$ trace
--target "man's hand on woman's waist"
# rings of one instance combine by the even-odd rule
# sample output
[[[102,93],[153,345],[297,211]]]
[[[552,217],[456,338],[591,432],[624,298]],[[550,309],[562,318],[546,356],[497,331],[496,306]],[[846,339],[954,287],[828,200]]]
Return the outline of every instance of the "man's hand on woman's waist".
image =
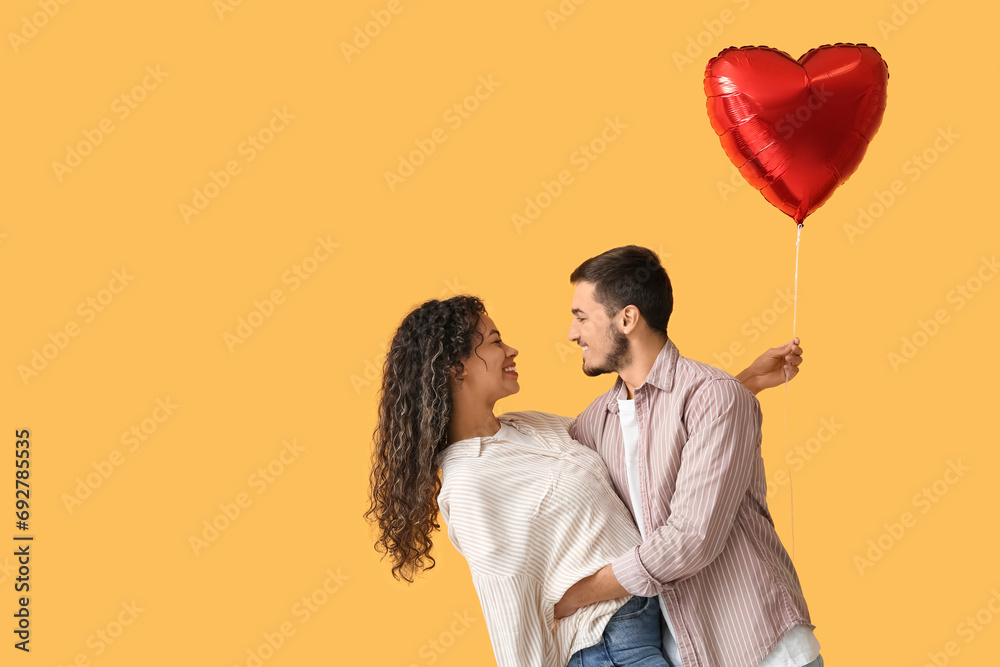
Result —
[[[568,589],[561,600],[555,606],[554,618],[559,619],[574,614],[579,608],[593,603],[622,597],[630,594],[619,583],[612,570],[612,565],[608,564],[597,572],[579,581]]]

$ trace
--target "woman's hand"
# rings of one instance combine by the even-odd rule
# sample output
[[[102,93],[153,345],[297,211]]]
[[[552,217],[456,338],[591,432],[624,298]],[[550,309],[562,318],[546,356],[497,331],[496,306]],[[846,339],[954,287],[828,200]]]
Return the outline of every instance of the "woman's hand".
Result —
[[[778,386],[786,381],[786,373],[788,381],[793,378],[800,372],[798,367],[802,362],[802,349],[799,345],[800,339],[796,337],[789,342],[781,346],[767,350],[736,377],[748,389],[755,394],[767,388]]]

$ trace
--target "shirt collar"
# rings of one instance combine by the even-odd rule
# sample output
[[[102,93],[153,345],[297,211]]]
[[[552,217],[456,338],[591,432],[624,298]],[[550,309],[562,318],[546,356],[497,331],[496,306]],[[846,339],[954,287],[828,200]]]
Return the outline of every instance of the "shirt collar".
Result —
[[[636,392],[647,384],[670,393],[673,383],[677,361],[679,357],[679,351],[672,341],[668,338],[658,354],[642,385],[636,388]],[[613,388],[609,391],[606,409],[615,414],[619,413],[618,400],[619,396],[623,394],[624,380],[619,375]]]
[[[503,430],[504,425],[511,425],[518,424],[521,420],[516,415],[503,414],[497,417],[501,425],[497,433],[492,436],[476,437],[467,438],[453,443],[441,451],[436,456],[436,462],[440,467],[445,460],[456,456],[477,457],[481,455],[483,445],[495,442]]]

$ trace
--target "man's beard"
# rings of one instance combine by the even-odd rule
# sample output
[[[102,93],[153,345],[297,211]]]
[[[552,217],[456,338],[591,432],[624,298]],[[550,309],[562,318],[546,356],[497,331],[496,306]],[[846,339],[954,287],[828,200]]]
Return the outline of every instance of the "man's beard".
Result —
[[[607,338],[611,343],[611,349],[606,358],[603,365],[588,368],[584,363],[583,370],[586,375],[593,377],[607,373],[618,372],[631,362],[631,353],[630,344],[627,336],[613,327],[613,325],[609,325],[607,332]]]

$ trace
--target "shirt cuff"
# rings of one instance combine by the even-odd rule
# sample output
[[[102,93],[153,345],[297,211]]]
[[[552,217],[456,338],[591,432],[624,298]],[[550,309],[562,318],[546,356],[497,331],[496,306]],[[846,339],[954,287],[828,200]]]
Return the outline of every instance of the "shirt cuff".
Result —
[[[639,547],[638,545],[612,562],[612,571],[621,586],[627,590],[630,594],[643,597],[651,597],[658,594],[663,590],[664,586],[650,575],[642,564],[639,557]]]

